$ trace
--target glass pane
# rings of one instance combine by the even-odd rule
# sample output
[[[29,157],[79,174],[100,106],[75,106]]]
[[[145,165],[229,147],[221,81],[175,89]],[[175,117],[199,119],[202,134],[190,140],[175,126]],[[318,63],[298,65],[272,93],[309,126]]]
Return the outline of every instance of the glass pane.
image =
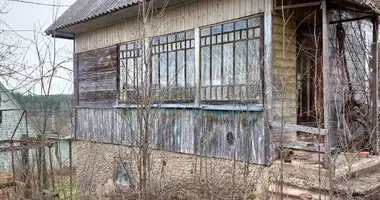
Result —
[[[167,37],[165,36],[160,36],[160,44],[168,43],[167,42]]]
[[[217,43],[221,43],[222,41],[222,35],[218,35],[217,38]]]
[[[233,84],[233,63],[234,59],[233,52],[233,43],[228,43],[223,45],[223,84],[226,85]]]
[[[115,179],[115,181],[117,184],[125,186],[130,184],[130,179],[127,170],[127,165],[122,163],[123,162],[118,161],[117,164],[117,171]]]
[[[240,40],[240,31],[236,32],[235,33],[235,40]]]
[[[134,68],[134,60],[135,59],[131,58],[127,60],[127,70],[126,68],[127,74],[127,83],[129,88],[135,87],[134,86],[134,81],[135,77],[134,70],[135,66]]]
[[[176,85],[176,53],[174,52],[170,52],[169,54],[169,58],[168,63],[169,61],[168,70],[168,87],[175,87]]]
[[[185,33],[183,32],[179,33],[177,35],[177,41],[180,41],[185,39]]]
[[[229,33],[229,39],[230,43],[232,41],[234,41],[234,33]]]
[[[153,55],[152,61],[153,71],[152,76],[153,74],[153,86],[158,87],[159,85],[159,55],[157,54],[155,55]]]
[[[206,29],[201,29],[201,36],[205,36],[210,35],[210,28],[204,28]]]
[[[205,44],[205,38],[201,38],[201,46],[204,46]]]
[[[160,86],[163,87],[167,87],[167,53],[161,53],[160,56]]]
[[[251,27],[249,28],[253,27],[260,26],[260,18],[252,18],[254,19],[249,19],[248,22],[248,27]]]
[[[257,38],[256,40],[249,40],[248,43],[248,78],[249,76],[248,82],[251,84],[259,84],[260,82],[260,42]]]
[[[223,34],[223,42],[228,42],[228,36],[229,38],[228,34]]]
[[[194,49],[191,49],[186,51],[186,76],[187,86],[189,86],[191,87],[195,86],[195,62]]]
[[[212,85],[221,85],[222,81],[221,80],[221,70],[222,64],[221,49],[221,45],[216,45],[212,47],[212,81]]]
[[[224,24],[223,27],[223,32],[230,32],[234,30],[234,24],[232,23],[228,23],[230,24]]]
[[[235,30],[239,30],[244,29],[247,27],[246,20],[242,20],[242,21],[235,22]]]
[[[246,79],[247,55],[246,41],[239,41],[241,42],[236,42],[235,47],[235,84],[242,84],[246,83]]]
[[[222,32],[222,26],[220,25],[218,26],[216,26],[212,27],[212,34],[218,34]]]
[[[183,49],[182,51],[178,51],[177,54],[178,65],[177,66],[177,74],[178,86],[180,87],[184,87],[185,85],[185,52]]]
[[[241,35],[241,39],[246,39],[247,37],[247,30],[242,30]]]
[[[203,86],[207,86],[210,85],[210,47],[202,47],[201,50],[201,55],[202,73],[202,84]]]
[[[260,35],[260,28],[256,28],[255,31],[255,37],[259,37]]]
[[[210,45],[210,37],[206,37],[206,45]]]
[[[216,36],[212,36],[212,44],[215,44],[216,42]]]
[[[192,30],[190,30],[186,32],[186,39],[193,39],[194,37],[194,31]]]
[[[120,45],[120,50],[122,51],[126,50],[126,45]]]
[[[175,35],[173,34],[174,35],[169,35],[168,38],[168,42],[170,43],[175,41]]]
[[[144,76],[145,70],[144,72],[145,67],[143,66],[142,57],[137,57],[136,61],[135,59],[136,64],[137,64],[135,68],[136,72],[135,71],[136,75],[137,73],[136,82],[137,80],[140,86],[141,84],[144,80]]]
[[[158,43],[158,39],[159,41],[158,37],[153,37],[152,42],[153,45],[157,45]]]
[[[127,49],[130,50],[134,49],[134,43],[130,43],[127,45]]]
[[[249,29],[248,32],[248,36],[249,38],[253,38],[254,37],[254,33],[253,29]]]

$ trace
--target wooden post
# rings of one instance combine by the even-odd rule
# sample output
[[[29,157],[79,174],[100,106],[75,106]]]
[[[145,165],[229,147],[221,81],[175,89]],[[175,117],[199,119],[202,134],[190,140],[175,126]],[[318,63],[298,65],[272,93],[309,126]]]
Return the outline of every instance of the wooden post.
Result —
[[[264,35],[264,70],[263,74],[264,78],[264,85],[263,87],[264,93],[263,100],[264,98],[265,117],[268,122],[273,120],[273,94],[272,90],[273,85],[272,56],[273,58],[272,49],[272,10],[273,6],[272,1],[265,1],[264,24],[265,29],[264,30],[265,34]],[[268,165],[272,163],[272,160],[275,156],[271,154],[275,152],[270,148],[275,147],[271,145],[271,137],[272,135],[268,125],[266,126],[265,137],[265,164]]]
[[[331,103],[330,105],[331,97],[331,87],[330,80],[331,70],[329,66],[329,44],[328,15],[327,4],[326,0],[324,0],[322,4],[322,25],[323,53],[323,83],[324,105],[324,129],[327,129],[327,133],[324,138],[325,147],[325,151],[326,155],[325,159],[329,160],[331,152],[331,142],[330,138],[331,132],[330,125],[331,107],[330,109]]]
[[[378,47],[377,43],[378,41],[378,16],[376,16],[372,18],[373,29],[373,33],[372,54],[372,85],[371,89],[372,111],[372,123],[373,127],[371,141],[372,149],[374,154],[378,154],[378,92],[379,88],[378,83]]]
[[[201,64],[201,57],[200,52],[201,54],[200,45],[200,30],[199,28],[195,28],[194,31],[194,41],[195,45],[194,49],[195,59],[195,77],[196,75],[195,82],[195,106],[199,106],[200,104],[201,94],[200,96],[201,88],[201,80],[200,76]]]
[[[29,169],[29,152],[27,148],[21,150],[21,162],[22,160],[21,169],[22,169],[21,174],[21,181],[24,182],[25,186],[23,194],[23,196],[25,199],[29,199],[31,196],[30,183],[30,179],[29,174],[30,176]],[[21,146],[27,146],[27,144],[23,142],[21,142]],[[20,138],[24,139],[28,137],[27,136],[24,135]]]

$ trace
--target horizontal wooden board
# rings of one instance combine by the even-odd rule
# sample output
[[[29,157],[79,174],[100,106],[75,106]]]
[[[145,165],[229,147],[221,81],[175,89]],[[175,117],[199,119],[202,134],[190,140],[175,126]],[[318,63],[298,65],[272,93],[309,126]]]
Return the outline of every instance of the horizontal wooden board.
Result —
[[[218,158],[233,159],[235,158],[240,161],[246,161],[252,163],[265,164],[265,148],[269,148],[265,143],[265,137],[263,111],[254,112],[214,111],[199,109],[151,109],[149,112],[149,142],[151,147],[169,151],[200,155]],[[78,108],[76,122],[76,139],[133,146],[139,145],[140,135],[141,115],[141,110],[134,108],[123,109],[109,108]]]
[[[78,97],[78,103],[80,106],[85,105],[95,105],[115,104],[117,100],[118,92],[118,87],[117,89],[118,81],[118,75],[117,46],[116,46],[99,49],[77,54],[75,56],[76,62],[76,82],[75,87],[77,92],[76,93]]]
[[[189,1],[187,3],[167,8],[161,17],[152,17],[150,22],[152,25],[153,34],[158,35],[173,33],[205,26],[226,21],[240,18],[264,12],[265,0],[200,0],[196,1]],[[133,17],[122,22],[114,24],[78,34],[75,37],[75,52],[81,52],[113,45],[124,42],[135,40],[142,37],[141,20],[137,20],[137,17]]]

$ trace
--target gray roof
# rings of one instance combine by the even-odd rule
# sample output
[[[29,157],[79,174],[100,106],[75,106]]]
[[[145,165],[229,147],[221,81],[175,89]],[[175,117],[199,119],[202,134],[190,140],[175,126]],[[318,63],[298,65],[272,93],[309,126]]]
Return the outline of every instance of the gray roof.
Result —
[[[122,9],[132,5],[135,5],[142,0],[77,0],[46,30],[46,34],[52,34],[53,30],[58,30],[72,25],[87,21]]]

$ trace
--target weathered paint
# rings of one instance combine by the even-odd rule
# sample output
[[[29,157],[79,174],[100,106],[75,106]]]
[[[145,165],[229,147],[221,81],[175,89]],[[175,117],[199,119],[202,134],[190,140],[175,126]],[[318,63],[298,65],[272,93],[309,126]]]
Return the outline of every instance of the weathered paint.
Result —
[[[168,151],[207,156],[218,158],[234,159],[259,164],[265,164],[265,149],[269,147],[265,146],[263,112],[233,111],[221,111],[197,109],[152,109],[149,110],[150,121],[149,119],[149,140],[151,148],[163,149]],[[138,146],[140,129],[139,127],[142,123],[138,121],[143,111],[137,108],[120,109],[112,108],[78,108],[78,113],[75,139],[106,143],[119,144],[131,146]],[[228,145],[227,135],[230,131],[233,136],[233,142]]]
[[[272,42],[273,48],[273,65],[272,69],[273,75],[273,119],[278,121],[283,120],[287,123],[296,123],[297,102],[296,93],[297,95],[296,86],[296,61],[297,55],[296,51],[297,47],[296,41],[297,37],[296,30],[296,22],[291,20],[290,20],[285,23],[281,16],[273,15],[273,38]],[[284,135],[285,139],[296,139],[296,132],[286,132]]]
[[[95,104],[99,105],[104,104],[115,104],[117,97],[118,75],[117,52],[117,46],[99,49],[77,54],[75,54],[75,65],[76,75],[75,79],[77,80],[76,89],[76,94],[78,105],[84,105]]]
[[[154,19],[158,21],[152,21],[153,30],[158,30],[156,31],[152,31],[155,35],[159,35],[181,31],[218,23],[247,16],[264,12],[264,6],[265,0],[202,0],[200,1],[194,1],[176,6],[170,7],[166,9],[162,18]],[[75,36],[75,52],[81,52],[109,46],[123,42],[134,40],[141,37],[141,32],[139,28],[141,22],[137,21],[136,17],[129,20],[90,31],[81,33]]]

